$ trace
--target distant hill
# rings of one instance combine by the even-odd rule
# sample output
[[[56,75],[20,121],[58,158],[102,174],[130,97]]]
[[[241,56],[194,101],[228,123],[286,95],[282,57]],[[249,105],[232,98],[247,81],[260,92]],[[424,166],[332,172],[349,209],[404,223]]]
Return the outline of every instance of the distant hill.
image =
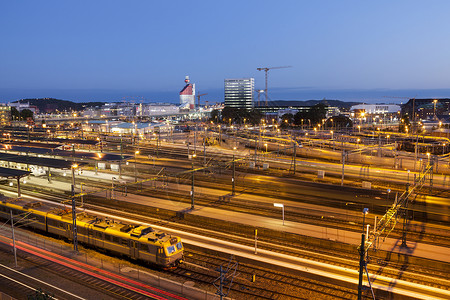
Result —
[[[102,102],[93,102],[77,103],[70,101],[51,98],[35,98],[33,99],[22,99],[13,102],[16,103],[29,103],[29,104],[37,107],[41,113],[51,113],[57,111],[80,111],[90,107],[102,106],[106,103]]]
[[[269,102],[269,106],[273,107],[278,106],[286,107],[291,106],[295,107],[296,106],[313,106],[319,103],[322,103],[328,106],[336,107],[340,108],[349,109],[351,106],[363,103],[361,102],[348,102],[337,100],[329,100],[323,99],[325,100],[307,100],[303,101],[297,100],[281,100],[271,101]]]

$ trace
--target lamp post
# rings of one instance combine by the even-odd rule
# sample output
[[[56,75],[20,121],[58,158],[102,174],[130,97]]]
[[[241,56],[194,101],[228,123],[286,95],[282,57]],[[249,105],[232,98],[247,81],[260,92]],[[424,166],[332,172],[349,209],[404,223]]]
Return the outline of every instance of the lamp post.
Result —
[[[139,151],[135,151],[134,156],[134,168],[135,182],[137,182],[137,177],[136,162],[136,155],[137,155],[141,152]]]
[[[235,156],[233,153],[232,169],[233,173],[232,171],[232,196],[235,196]]]
[[[77,241],[77,234],[76,215],[76,211],[75,192],[75,171],[78,167],[79,166],[75,163],[71,165],[72,173],[72,183],[71,187],[72,203],[72,209],[73,229],[73,237],[74,251],[78,252]]]
[[[363,273],[363,269],[365,265],[365,235],[364,231],[365,223],[365,215],[368,214],[369,210],[368,208],[364,208],[363,211],[363,228],[361,241],[360,250],[360,255],[359,274],[358,294],[358,300],[362,299],[362,287]]]
[[[274,205],[273,203],[274,207],[281,207],[282,209],[282,215],[283,227],[284,225],[284,218],[285,220],[284,215],[284,204],[278,203],[274,203]]]
[[[268,150],[267,152],[268,147],[267,149],[268,145],[266,142],[264,145],[265,147],[264,160],[265,162],[267,154]]]
[[[437,119],[436,112],[436,105],[438,101],[439,100],[435,99],[433,100],[434,108],[434,114],[433,112],[434,116],[433,118],[436,120]]]

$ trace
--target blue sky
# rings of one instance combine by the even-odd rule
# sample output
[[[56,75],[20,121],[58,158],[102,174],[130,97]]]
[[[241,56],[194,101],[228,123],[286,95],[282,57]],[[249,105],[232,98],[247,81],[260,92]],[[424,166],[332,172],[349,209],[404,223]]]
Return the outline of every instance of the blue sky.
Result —
[[[178,100],[178,92],[183,86],[184,75],[189,75],[200,92],[208,92],[210,100],[222,100],[223,78],[255,77],[256,88],[264,88],[264,74],[255,69],[259,67],[289,65],[293,68],[269,71],[269,93],[272,99],[301,99],[303,94],[291,91],[316,91],[315,97],[319,99],[327,97],[329,91],[354,90],[364,97],[364,91],[385,90],[387,95],[397,90],[445,90],[442,95],[431,94],[422,96],[443,97],[450,87],[450,39],[448,35],[450,28],[450,1],[335,1],[250,1],[153,1],[149,0],[117,1],[112,0],[78,1],[17,1],[0,1],[0,101],[8,101],[28,97],[58,97],[70,100],[112,100],[126,96],[157,100]],[[405,97],[412,97],[421,92],[405,92]]]

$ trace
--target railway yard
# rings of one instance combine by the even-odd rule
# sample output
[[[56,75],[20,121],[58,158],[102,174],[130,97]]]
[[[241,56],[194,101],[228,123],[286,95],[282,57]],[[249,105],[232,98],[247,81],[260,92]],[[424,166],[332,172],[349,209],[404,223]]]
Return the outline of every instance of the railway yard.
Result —
[[[447,253],[450,244],[447,176],[440,161],[441,171],[431,175],[422,170],[412,171],[402,168],[391,168],[391,159],[358,151],[358,159],[350,157],[346,166],[336,158],[345,151],[339,145],[306,143],[293,155],[289,149],[278,151],[280,146],[271,143],[264,151],[247,147],[242,139],[236,150],[236,136],[223,136],[224,145],[205,146],[192,140],[192,134],[179,134],[180,139],[188,143],[176,143],[177,139],[123,144],[122,140],[108,141],[100,151],[128,157],[120,165],[121,170],[99,169],[96,163],[83,158],[76,161],[86,163],[74,177],[66,176],[67,170],[53,170],[51,177],[30,175],[20,187],[23,199],[31,203],[50,202],[64,209],[71,209],[71,186],[75,182],[74,191],[78,214],[89,213],[100,218],[147,226],[180,238],[184,246],[184,262],[176,267],[162,268],[150,263],[106,251],[100,246],[79,244],[78,254],[72,250],[72,235],[60,239],[54,235],[43,235],[42,231],[25,229],[34,226],[30,222],[18,227],[16,233],[19,271],[55,281],[58,274],[66,288],[71,279],[86,290],[81,294],[76,294],[80,287],[71,286],[69,295],[43,284],[25,283],[35,289],[40,287],[62,299],[105,297],[120,299],[213,299],[221,296],[236,299],[356,299],[358,294],[358,273],[360,258],[361,233],[366,231],[376,237],[367,252],[367,269],[373,289],[373,295],[364,274],[363,299],[450,299],[450,260]],[[0,228],[2,233],[0,252],[2,273],[13,279],[16,275],[9,268],[15,259],[11,254],[11,230],[7,225]],[[413,189],[406,206],[399,210],[390,224],[392,228],[380,235],[374,227],[388,214],[405,192]],[[15,288],[8,284],[1,284],[0,291],[19,299],[30,293],[30,289]],[[17,187],[5,179],[0,191],[6,198],[17,199]],[[170,291],[155,291],[151,286],[156,275],[161,290],[163,280],[179,283]],[[77,149],[77,153],[87,152],[100,153],[97,149]],[[373,160],[373,165],[356,163],[363,160]],[[76,156],[67,151],[67,158],[75,161]],[[398,152],[394,158],[394,165],[399,156],[409,154]],[[371,182],[371,188],[361,187],[364,182]],[[48,247],[60,247],[46,253]],[[370,209],[367,215],[362,213],[364,208]],[[317,176],[324,169],[326,176]]]

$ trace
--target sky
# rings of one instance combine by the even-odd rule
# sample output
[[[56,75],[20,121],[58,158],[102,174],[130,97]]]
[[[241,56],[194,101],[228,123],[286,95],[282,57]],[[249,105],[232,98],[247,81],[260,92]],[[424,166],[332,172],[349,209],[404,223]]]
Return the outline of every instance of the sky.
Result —
[[[184,77],[188,74],[200,93],[208,93],[201,100],[223,101],[223,84],[225,78],[254,77],[256,89],[264,89],[264,72],[256,71],[258,67],[292,66],[269,71],[269,98],[275,100],[289,100],[328,99],[380,101],[400,101],[409,97],[450,97],[450,17],[450,0],[417,1],[413,0],[397,1],[324,0],[308,1],[229,0],[225,1],[80,0],[74,1],[46,0],[0,1],[0,102],[12,101],[22,98],[51,97],[75,101],[98,101],[137,100],[179,102],[178,92],[184,87]]]

